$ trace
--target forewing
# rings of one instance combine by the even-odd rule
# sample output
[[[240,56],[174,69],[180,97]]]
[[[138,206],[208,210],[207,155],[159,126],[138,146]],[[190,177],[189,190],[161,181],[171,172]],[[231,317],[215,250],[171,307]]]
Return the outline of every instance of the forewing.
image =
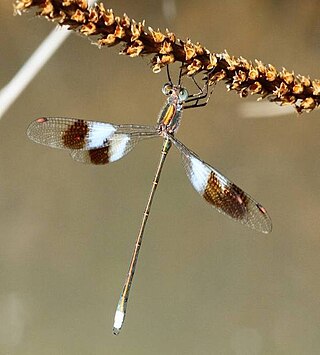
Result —
[[[184,166],[188,177],[195,190],[210,204],[215,207],[218,211],[251,228],[264,233],[269,233],[272,229],[272,222],[265,209],[249,195],[211,166],[199,159],[197,155],[191,151],[176,139],[172,139],[172,141],[181,153]]]
[[[42,117],[32,122],[27,129],[27,133],[28,137],[37,143],[43,144],[54,148],[67,149],[93,149],[102,147],[113,136],[117,129],[117,126],[109,123],[82,120],[70,118],[50,117]]]
[[[65,149],[69,150],[73,159],[80,162],[100,165],[115,161],[121,158],[129,152],[140,139],[154,137],[158,135],[154,127],[149,126],[127,125],[115,125],[109,123],[68,118],[50,117],[52,118],[43,117],[32,122],[28,128],[27,133],[28,137],[34,141],[54,148]]]

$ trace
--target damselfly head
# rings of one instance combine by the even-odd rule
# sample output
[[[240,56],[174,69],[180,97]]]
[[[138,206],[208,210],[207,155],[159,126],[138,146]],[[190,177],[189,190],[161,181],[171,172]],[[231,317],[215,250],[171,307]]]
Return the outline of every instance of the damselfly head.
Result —
[[[176,98],[179,103],[183,103],[187,99],[189,95],[187,89],[183,87],[179,86],[181,85],[176,86],[171,83],[166,83],[162,88],[162,90],[163,94],[167,96],[171,96],[172,98]]]

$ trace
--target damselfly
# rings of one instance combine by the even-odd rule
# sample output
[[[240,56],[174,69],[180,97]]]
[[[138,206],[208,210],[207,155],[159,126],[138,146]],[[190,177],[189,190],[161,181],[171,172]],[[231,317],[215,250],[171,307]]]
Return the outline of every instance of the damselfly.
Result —
[[[264,233],[269,233],[272,228],[271,220],[263,207],[246,193],[214,168],[202,160],[175,137],[178,128],[181,121],[183,109],[202,106],[206,104],[203,99],[208,100],[208,88],[194,95],[189,95],[187,90],[180,83],[180,78],[178,85],[173,85],[169,75],[170,82],[164,85],[162,91],[167,97],[165,105],[161,111],[156,126],[125,124],[119,125],[108,123],[69,118],[51,117],[42,117],[31,123],[27,131],[28,137],[34,141],[51,147],[69,150],[73,159],[80,162],[102,165],[117,161],[131,151],[134,146],[140,141],[147,138],[162,137],[164,141],[158,166],[152,185],[151,191],[144,211],[141,225],[135,245],[126,280],[116,310],[113,329],[114,334],[118,334],[124,322],[129,294],[136,266],[143,235],[153,199],[159,180],[162,168],[168,153],[173,144],[181,154],[184,167],[187,175],[195,190],[210,204],[220,212],[251,228]]]

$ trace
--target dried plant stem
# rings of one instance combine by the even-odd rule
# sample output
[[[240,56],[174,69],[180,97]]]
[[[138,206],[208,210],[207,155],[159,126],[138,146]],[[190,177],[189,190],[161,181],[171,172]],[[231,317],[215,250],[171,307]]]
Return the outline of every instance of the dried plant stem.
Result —
[[[0,94],[0,119],[8,109],[21,93],[54,53],[69,35],[68,31],[61,30],[57,31],[55,28],[39,46],[6,86],[1,89]]]
[[[32,80],[70,34],[70,32],[65,28],[55,28],[43,41],[30,57],[26,61],[14,76],[0,91],[0,120],[6,112]],[[89,4],[93,4],[95,0],[89,0]]]
[[[227,52],[219,53],[212,53],[199,43],[194,44],[188,38],[185,42],[177,38],[175,34],[166,30],[165,34],[154,30],[150,26],[146,33],[144,22],[136,22],[125,14],[121,17],[115,16],[111,9],[106,10],[102,3],[89,7],[86,0],[16,0],[14,5],[16,13],[20,13],[33,7],[37,8],[37,14],[62,25],[67,25],[71,29],[91,38],[92,42],[100,46],[113,46],[123,42],[124,46],[120,53],[133,57],[154,54],[151,61],[153,72],[159,72],[165,66],[177,61],[182,63],[184,70],[184,75],[193,76],[203,72],[209,84],[213,85],[220,81],[225,81],[228,90],[235,90],[242,98],[252,94],[259,95],[261,99],[267,97],[272,101],[277,102],[282,105],[292,105],[299,113],[311,111],[320,105],[320,80],[298,75],[288,71],[284,68],[279,72],[271,64],[265,65],[260,61],[256,60],[254,64],[244,58],[231,56]]]

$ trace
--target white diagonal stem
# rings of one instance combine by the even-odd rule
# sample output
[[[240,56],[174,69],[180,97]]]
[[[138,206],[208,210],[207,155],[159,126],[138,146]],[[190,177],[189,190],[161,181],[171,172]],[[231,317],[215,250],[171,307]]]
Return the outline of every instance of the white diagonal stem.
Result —
[[[10,107],[35,76],[52,56],[65,40],[71,32],[65,27],[54,29],[44,40],[24,64],[18,71],[8,84],[3,87],[0,92],[0,119]],[[96,2],[93,0],[88,0],[89,6]]]

